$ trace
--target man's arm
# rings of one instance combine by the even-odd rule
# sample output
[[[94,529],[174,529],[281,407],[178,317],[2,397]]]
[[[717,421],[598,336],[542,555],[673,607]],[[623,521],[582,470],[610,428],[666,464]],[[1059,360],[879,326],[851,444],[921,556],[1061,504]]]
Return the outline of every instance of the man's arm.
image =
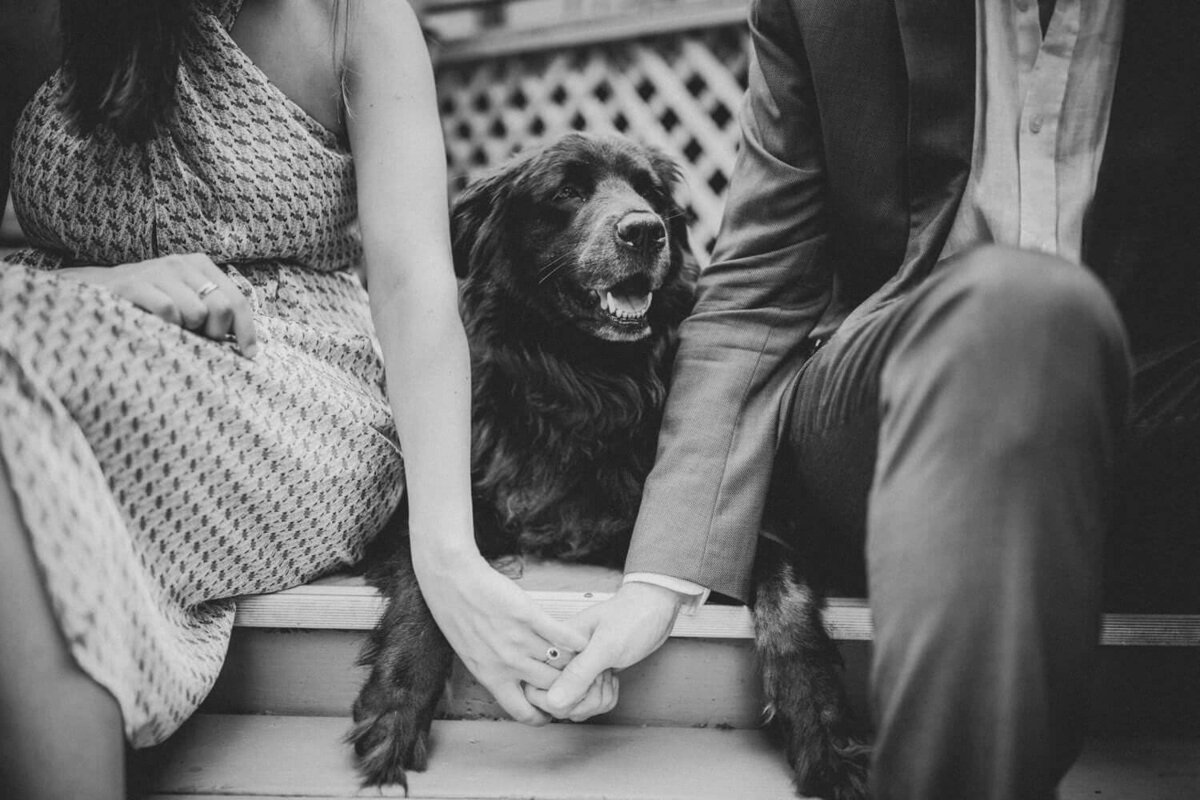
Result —
[[[780,430],[780,414],[788,386],[803,362],[805,341],[829,302],[833,277],[828,255],[824,167],[819,121],[806,54],[790,4],[785,0],[758,0],[751,5],[749,21],[753,47],[748,89],[741,112],[742,138],[713,264],[701,276],[698,305],[683,327],[655,465],[647,483],[625,571],[670,576],[744,600],[748,599],[751,567]],[[549,712],[565,717],[602,670],[629,666],[655,650],[667,637],[686,595],[640,579],[625,582],[614,598],[583,613],[576,622],[591,638],[589,645],[568,666],[546,699]]]
[[[806,339],[830,300],[832,273],[828,252],[826,188],[820,127],[807,56],[788,0],[760,0],[751,6],[750,21],[753,49],[748,89],[741,112],[742,138],[713,264],[701,276],[699,297],[693,314],[684,323],[654,469],[647,482],[626,571],[660,573],[688,580],[745,601],[748,597],[751,567],[780,429],[780,415],[788,387],[804,357]]]

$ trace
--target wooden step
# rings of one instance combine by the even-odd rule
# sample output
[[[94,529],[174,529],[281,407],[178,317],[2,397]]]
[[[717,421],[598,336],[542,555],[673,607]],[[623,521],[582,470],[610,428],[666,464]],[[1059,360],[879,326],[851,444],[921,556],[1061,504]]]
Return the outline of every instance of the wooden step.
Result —
[[[435,722],[430,770],[410,775],[410,798],[527,798],[531,800],[728,800],[732,798],[783,799],[794,797],[781,755],[763,732],[559,724],[534,729],[507,722]],[[367,796],[404,797],[402,789],[359,790],[347,746],[340,742],[349,722],[340,718],[201,715],[197,715],[165,746],[141,753],[136,771],[152,798],[342,798]],[[1142,800],[1183,800],[1200,797],[1200,740],[1137,739],[1092,741],[1061,787],[1060,800],[1123,798]]]
[[[204,708],[214,713],[340,716],[346,714],[365,675],[354,663],[368,626],[373,625],[382,601],[358,578],[339,577],[274,595],[244,599],[239,605],[238,624],[223,671]],[[760,725],[763,702],[747,611],[739,606],[706,606],[693,617],[681,617],[671,640],[651,657],[621,674],[621,704],[598,722],[622,725],[661,725],[754,728]],[[1176,617],[1148,620],[1110,617],[1106,641],[1118,646],[1102,647],[1093,692],[1094,728],[1106,735],[1200,735],[1200,647],[1177,646],[1198,639],[1193,619]],[[615,590],[621,575],[613,571],[526,562],[518,582],[556,616],[563,617]],[[846,667],[845,681],[853,707],[866,716],[870,656],[869,611],[862,601],[843,601],[830,606]],[[439,714],[448,719],[503,719],[503,711],[458,663]]]
[[[336,577],[272,594],[246,597],[239,600],[236,623],[239,627],[362,630],[373,628],[382,612],[384,600],[359,577]],[[515,582],[528,591],[536,603],[555,619],[567,619],[587,607],[610,597],[621,581],[620,571],[529,559],[521,563]],[[1100,641],[1103,646],[1200,646],[1200,615],[1141,614],[1105,614]],[[753,625],[749,611],[745,606],[706,604],[693,615],[680,615],[671,636],[688,638],[753,639]],[[832,638],[845,641],[870,641],[872,634],[871,615],[867,600],[856,598],[830,598],[823,618]]]

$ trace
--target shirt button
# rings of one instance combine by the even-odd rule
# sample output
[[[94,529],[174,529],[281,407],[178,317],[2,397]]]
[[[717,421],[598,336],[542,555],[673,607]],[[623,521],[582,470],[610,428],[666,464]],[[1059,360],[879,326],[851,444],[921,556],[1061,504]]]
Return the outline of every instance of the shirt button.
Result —
[[[1043,123],[1043,119],[1041,115],[1036,115],[1030,119],[1028,127],[1030,132],[1034,134],[1038,134],[1042,128]]]

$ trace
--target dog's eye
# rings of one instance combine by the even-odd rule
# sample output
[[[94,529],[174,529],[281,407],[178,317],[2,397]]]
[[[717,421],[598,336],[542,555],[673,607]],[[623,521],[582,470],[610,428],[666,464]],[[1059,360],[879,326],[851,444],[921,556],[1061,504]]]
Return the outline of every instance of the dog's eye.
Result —
[[[577,187],[568,185],[560,188],[554,197],[555,200],[564,202],[568,201],[583,200],[583,192]]]
[[[638,192],[648,201],[655,206],[664,206],[667,202],[668,196],[664,190],[654,185],[647,185]]]

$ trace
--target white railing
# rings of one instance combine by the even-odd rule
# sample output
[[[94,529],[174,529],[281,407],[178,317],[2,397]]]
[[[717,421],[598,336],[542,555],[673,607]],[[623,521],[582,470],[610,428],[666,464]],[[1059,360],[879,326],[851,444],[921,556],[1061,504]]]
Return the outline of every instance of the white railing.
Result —
[[[747,68],[744,0],[649,0],[634,4],[626,0],[428,0],[421,6],[424,20],[435,39],[433,47],[452,187],[500,163],[530,144],[573,130],[621,133],[663,150],[681,165],[687,183],[680,199],[688,210],[693,240],[703,259],[714,243],[738,140],[736,119]]]

